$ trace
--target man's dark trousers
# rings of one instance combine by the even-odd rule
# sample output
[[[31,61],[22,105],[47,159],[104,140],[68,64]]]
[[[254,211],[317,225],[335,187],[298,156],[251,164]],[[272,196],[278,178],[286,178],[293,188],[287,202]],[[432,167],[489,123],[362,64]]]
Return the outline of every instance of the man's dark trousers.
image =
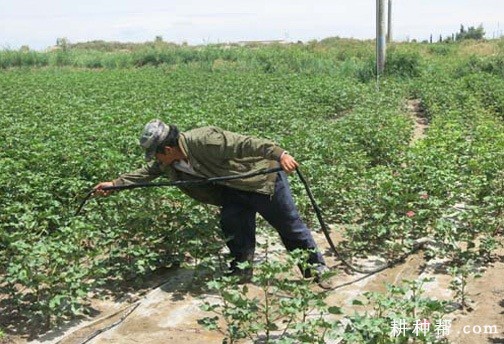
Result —
[[[254,254],[256,242],[256,213],[260,214],[265,220],[277,230],[285,247],[290,251],[297,249],[317,249],[316,245],[310,231],[301,219],[293,200],[287,177],[284,172],[279,172],[275,184],[275,191],[273,196],[239,190],[227,187],[224,188],[220,223],[225,236],[228,240],[227,244],[235,261],[249,261]],[[316,265],[325,265],[322,255],[318,252],[310,254],[308,263]]]

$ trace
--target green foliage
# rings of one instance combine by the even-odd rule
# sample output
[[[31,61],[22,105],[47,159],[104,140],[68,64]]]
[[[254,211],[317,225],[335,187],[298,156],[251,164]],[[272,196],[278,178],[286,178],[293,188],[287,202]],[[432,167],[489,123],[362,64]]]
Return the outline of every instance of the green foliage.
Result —
[[[341,73],[339,66],[350,58],[355,59],[347,43],[345,49],[315,45],[274,45],[266,46],[210,45],[203,48],[199,47],[179,46],[162,42],[155,42],[136,46],[107,44],[98,41],[85,44],[73,44],[58,45],[53,50],[45,52],[17,51],[4,50],[0,52],[0,68],[52,66],[70,66],[82,68],[128,68],[150,66],[186,66],[203,68],[207,70],[219,70],[226,69],[256,71],[267,73],[277,73],[282,72],[310,74],[315,73],[325,73],[335,75]],[[357,53],[364,56],[372,56],[366,52],[371,48],[369,43],[362,43]],[[347,68],[353,68],[348,63]]]
[[[479,40],[483,39],[485,35],[485,33],[484,29],[482,25],[480,25],[476,28],[473,26],[471,26],[466,30],[462,24],[460,30],[456,35],[456,40],[458,41],[470,39]]]
[[[348,321],[342,337],[346,343],[381,343],[385,344],[402,343],[408,343],[412,340],[418,343],[444,343],[445,339],[437,338],[433,326],[429,326],[428,331],[420,331],[414,332],[414,326],[417,321],[425,321],[430,324],[434,324],[441,319],[445,311],[446,303],[423,296],[423,284],[430,281],[425,279],[420,281],[413,281],[403,280],[402,285],[387,285],[387,293],[368,292],[364,293],[365,300],[354,300],[354,305],[366,307],[368,309],[363,313],[357,312],[351,316],[347,316]],[[407,330],[394,332],[394,324],[399,325],[402,321],[407,325]]]
[[[499,117],[504,120],[504,79],[496,75],[490,75],[476,71],[471,74],[463,78],[465,84],[464,86],[474,95],[479,98],[485,108],[494,113]],[[502,59],[502,75],[504,75],[504,59]]]
[[[0,53],[0,69],[4,69],[12,67],[32,66],[37,67],[41,67],[49,65],[49,55],[43,53],[32,51],[22,51],[6,50],[1,52]]]
[[[388,75],[394,76],[402,78],[411,78],[420,76],[422,60],[420,54],[416,52],[411,52],[393,51],[388,54],[387,58],[386,67],[386,71]]]
[[[372,58],[368,58],[366,61],[361,63],[358,67],[355,72],[355,77],[361,82],[366,83],[376,79],[376,60]]]
[[[254,270],[253,284],[260,289],[260,297],[251,297],[248,285],[237,287],[238,277],[224,277],[208,282],[208,287],[219,294],[221,302],[217,303],[204,302],[203,310],[217,314],[216,316],[202,318],[198,321],[208,329],[221,331],[225,336],[224,342],[233,343],[240,339],[247,338],[254,341],[260,341],[266,343],[325,343],[324,337],[335,328],[324,316],[328,314],[340,314],[341,310],[336,306],[328,307],[324,300],[324,295],[312,290],[310,279],[298,280],[292,272],[296,268],[308,269],[307,258],[307,252],[296,250],[289,255],[286,262],[281,262],[267,257],[265,261],[257,265]],[[225,320],[225,329],[219,326],[219,319]],[[249,263],[244,263],[240,268],[250,268]]]
[[[472,309],[470,305],[471,302],[467,288],[468,283],[471,276],[475,278],[481,277],[481,275],[478,271],[473,261],[468,260],[461,266],[453,266],[448,269],[450,274],[452,277],[449,288],[454,292],[454,300],[456,304],[457,308],[464,310],[468,309],[468,311]]]
[[[502,55],[480,57],[482,56],[471,55],[468,60],[464,63],[458,66],[455,73],[458,77],[462,77],[470,74],[485,73],[493,74],[501,79],[501,81],[504,76],[504,56]]]
[[[417,51],[403,51],[395,47],[387,51],[387,54],[385,66],[385,74],[391,77],[395,77],[403,79],[414,78],[420,76],[422,68],[422,57]],[[376,60],[373,58],[369,58],[356,69],[355,75],[358,80],[362,82],[367,82],[376,79]]]
[[[452,54],[455,48],[451,45],[445,44],[432,44],[428,46],[428,50],[431,54],[435,55],[444,56],[448,56]]]

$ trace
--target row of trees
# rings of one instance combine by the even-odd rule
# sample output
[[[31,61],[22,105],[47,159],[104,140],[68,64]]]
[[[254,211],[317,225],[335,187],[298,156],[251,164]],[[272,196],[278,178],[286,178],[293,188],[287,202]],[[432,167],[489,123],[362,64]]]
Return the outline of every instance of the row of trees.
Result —
[[[478,27],[471,26],[465,29],[464,25],[461,25],[460,31],[444,38],[440,34],[438,42],[449,42],[460,41],[470,39],[476,40],[480,40],[484,39],[485,32],[483,27],[481,23]],[[431,34],[429,42],[433,44],[433,35]]]

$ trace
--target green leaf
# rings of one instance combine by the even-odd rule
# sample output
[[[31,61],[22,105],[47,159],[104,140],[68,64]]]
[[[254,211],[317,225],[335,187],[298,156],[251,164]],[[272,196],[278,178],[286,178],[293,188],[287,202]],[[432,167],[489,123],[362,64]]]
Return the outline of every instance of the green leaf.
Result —
[[[338,314],[343,314],[342,308],[340,307],[334,306],[332,306],[328,308],[328,312],[331,314],[340,315]]]

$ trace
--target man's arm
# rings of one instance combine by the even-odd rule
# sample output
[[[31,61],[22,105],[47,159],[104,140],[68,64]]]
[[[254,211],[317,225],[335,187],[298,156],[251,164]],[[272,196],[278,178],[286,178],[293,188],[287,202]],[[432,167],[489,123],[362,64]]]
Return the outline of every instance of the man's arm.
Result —
[[[146,165],[141,168],[131,172],[123,174],[116,179],[112,181],[116,186],[131,185],[133,184],[149,182],[153,180],[162,175],[162,171],[160,165],[157,161],[151,161]]]
[[[112,181],[102,182],[96,185],[93,189],[97,195],[104,196],[108,196],[111,192],[102,190],[104,187],[117,186],[130,185],[139,183],[143,183],[151,181],[163,174],[159,165],[160,164],[155,161],[149,163],[145,166],[132,172],[127,173],[123,174],[116,179]]]

